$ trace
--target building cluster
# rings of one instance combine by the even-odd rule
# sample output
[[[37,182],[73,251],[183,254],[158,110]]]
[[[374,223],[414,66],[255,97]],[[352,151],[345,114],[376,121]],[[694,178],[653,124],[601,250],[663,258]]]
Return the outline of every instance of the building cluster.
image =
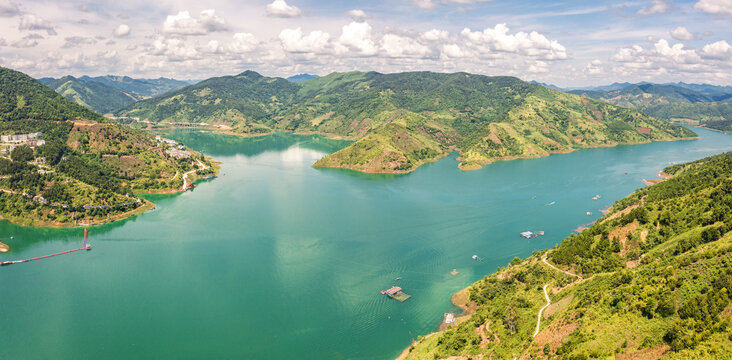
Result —
[[[185,146],[175,141],[170,139],[164,138],[158,135],[156,137],[156,141],[169,145],[171,148],[166,151],[171,156],[177,158],[187,158],[191,156],[190,151],[187,151]]]
[[[23,134],[9,135],[4,135],[0,136],[0,140],[4,146],[0,150],[1,153],[9,153],[17,147],[25,144],[32,148],[46,144],[45,140],[38,138],[43,134],[40,132],[36,132],[34,133]]]

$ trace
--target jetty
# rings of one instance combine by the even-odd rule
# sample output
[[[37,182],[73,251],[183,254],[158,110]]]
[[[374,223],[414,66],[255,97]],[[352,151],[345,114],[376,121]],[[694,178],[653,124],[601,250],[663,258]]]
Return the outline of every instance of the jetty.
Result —
[[[26,259],[9,261],[0,262],[0,266],[4,266],[32,261],[56,256],[70,253],[83,250],[91,250],[91,245],[87,244],[87,228],[84,229],[84,234],[82,247],[57,253],[36,257]]]
[[[379,291],[383,294],[389,297],[399,301],[402,302],[410,298],[411,296],[412,295],[405,294],[400,287],[396,286],[392,286],[392,287],[386,290]]]

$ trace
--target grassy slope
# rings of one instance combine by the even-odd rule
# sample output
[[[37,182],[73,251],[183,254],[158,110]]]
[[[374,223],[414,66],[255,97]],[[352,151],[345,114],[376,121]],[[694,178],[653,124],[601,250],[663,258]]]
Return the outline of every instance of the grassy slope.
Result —
[[[336,73],[295,84],[280,79],[263,77],[253,72],[246,72],[239,75],[210,79],[164,96],[136,103],[122,110],[118,114],[155,121],[182,122],[202,122],[227,126],[241,133],[265,133],[279,130],[306,133],[319,133],[358,140],[355,144],[318,162],[316,166],[341,167],[370,172],[409,172],[424,162],[436,160],[453,147],[461,151],[461,167],[469,169],[500,159],[544,156],[552,152],[566,152],[578,148],[675,139],[694,136],[692,132],[646,116],[636,111],[620,108],[601,102],[551,90],[510,77],[491,77],[462,73],[446,74],[423,72],[388,74],[354,72]],[[638,127],[650,128],[650,134],[641,134]]]
[[[548,253],[548,261],[562,270],[553,269],[541,261],[545,253],[540,251],[527,259],[514,259],[510,265],[470,286],[470,299],[478,305],[477,311],[466,321],[446,331],[425,338],[409,349],[404,359],[434,359],[455,356],[459,359],[493,358],[630,359],[634,358],[707,359],[729,358],[732,353],[732,308],[730,304],[732,279],[732,152],[681,166],[670,167],[665,171],[677,174],[674,178],[637,191],[614,205],[612,211],[589,229],[568,238]],[[545,311],[538,336],[533,337],[538,310],[546,304],[541,287],[547,283],[552,305]],[[562,271],[578,274],[579,278],[567,274]]]
[[[139,207],[138,197],[125,194],[139,192],[174,191],[182,187],[182,173],[193,168],[189,160],[176,160],[166,155],[164,146],[158,143],[148,134],[110,122],[101,116],[68,100],[35,80],[19,72],[0,67],[0,134],[13,134],[40,131],[48,144],[35,148],[35,157],[46,157],[48,162],[43,165],[35,165],[22,161],[0,160],[0,188],[10,191],[0,194],[0,217],[22,224],[73,224],[73,214],[81,222],[103,221],[109,216],[130,212],[130,208]],[[45,205],[22,196],[23,193],[42,196],[51,202],[55,201],[71,206],[67,208]],[[84,205],[102,206],[109,205],[108,209],[84,209]],[[205,164],[209,161],[196,153]],[[119,205],[131,202],[135,204],[125,206]]]

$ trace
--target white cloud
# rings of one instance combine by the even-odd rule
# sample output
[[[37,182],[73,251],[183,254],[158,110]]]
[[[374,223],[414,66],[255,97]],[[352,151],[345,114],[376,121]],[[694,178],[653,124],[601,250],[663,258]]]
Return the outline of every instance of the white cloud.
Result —
[[[43,19],[39,17],[32,14],[24,14],[20,19],[20,23],[18,29],[22,31],[46,31],[48,35],[56,35],[57,33],[54,28],[50,23]]]
[[[702,49],[702,54],[706,57],[714,58],[719,59],[732,59],[732,46],[729,45],[726,40],[723,40],[713,43],[705,45]]]
[[[485,52],[492,50],[516,53],[546,59],[567,59],[566,48],[555,40],[550,40],[540,33],[533,31],[531,33],[519,32],[515,34],[509,34],[509,28],[504,24],[498,24],[493,28],[488,28],[482,31],[471,31],[468,27],[462,30],[461,35],[468,39],[469,43],[478,47],[480,51]]]
[[[21,13],[19,8],[16,4],[9,0],[0,0],[0,17],[11,17],[19,15]]]
[[[411,0],[411,3],[416,6],[423,9],[431,9],[437,6],[437,2],[436,4],[433,0]]]
[[[256,37],[252,34],[248,33],[234,33],[232,42],[228,45],[227,50],[233,53],[245,53],[250,52],[254,50],[259,46],[259,42]]]
[[[699,0],[694,6],[694,8],[703,11],[707,13],[713,14],[732,15],[732,1],[728,0]]]
[[[345,13],[351,17],[353,21],[361,22],[367,20],[368,16],[363,10],[359,9],[354,9],[349,11]]]
[[[286,52],[299,53],[321,53],[325,51],[329,44],[330,34],[319,30],[313,31],[307,35],[303,36],[302,28],[293,29],[285,29],[280,32],[279,37],[282,47]]]
[[[438,0],[410,0],[413,5],[423,9],[432,9],[438,5]],[[440,3],[448,5],[467,5],[482,2],[487,2],[493,0],[441,0]]]
[[[29,37],[25,37],[23,38],[15,41],[11,43],[10,42],[10,46],[17,48],[25,48],[34,47],[38,45],[38,41],[36,39]]]
[[[680,43],[674,44],[673,46],[669,46],[669,44],[664,38],[654,44],[654,50],[660,55],[673,59],[674,62],[679,63],[691,64],[692,63],[697,63],[701,61],[701,59],[695,50],[690,50],[684,49],[684,45]]]
[[[114,36],[119,38],[128,36],[130,34],[131,30],[130,26],[126,24],[121,24],[117,27],[116,27],[113,33]]]
[[[446,60],[444,59],[457,58],[462,58],[466,56],[466,55],[460,47],[459,45],[455,44],[444,44],[441,49],[441,59]]]
[[[267,15],[273,17],[277,17],[288,18],[297,17],[301,15],[301,11],[298,7],[288,5],[285,0],[275,0],[266,6],[266,11]]]
[[[201,12],[199,18],[193,18],[188,11],[181,11],[175,15],[168,15],[164,22],[162,31],[164,34],[185,35],[205,35],[214,32],[227,30],[227,27],[223,19],[215,15],[215,9],[208,9]]]
[[[431,30],[424,32],[421,36],[422,39],[427,41],[431,41],[446,40],[449,36],[449,32],[445,31],[446,30],[431,29]]]
[[[640,9],[637,13],[643,15],[649,15],[659,13],[664,13],[670,9],[670,5],[664,0],[650,0],[651,6],[649,7],[644,7]]]
[[[585,66],[584,71],[587,75],[597,75],[602,74],[604,73],[604,69],[602,67],[602,63],[599,59],[595,59]]]
[[[536,61],[534,62],[529,64],[528,71],[530,73],[545,73],[549,72],[549,65],[547,62],[541,61]]]
[[[679,26],[670,32],[670,34],[673,38],[677,40],[684,41],[694,40],[695,36],[686,29],[685,27]]]
[[[423,57],[429,55],[431,52],[429,48],[410,38],[393,34],[387,34],[382,37],[382,48],[385,52],[387,56],[399,58],[400,57]]]
[[[344,53],[351,49],[357,50],[359,54],[368,56],[376,54],[378,49],[371,35],[372,27],[366,22],[351,22],[350,24],[343,26],[341,35],[339,38],[337,45],[337,53]]]
[[[189,44],[184,39],[176,38],[169,38],[161,36],[158,36],[153,42],[151,50],[151,55],[165,56],[168,61],[182,61],[192,59],[198,59],[200,56],[198,50]]]

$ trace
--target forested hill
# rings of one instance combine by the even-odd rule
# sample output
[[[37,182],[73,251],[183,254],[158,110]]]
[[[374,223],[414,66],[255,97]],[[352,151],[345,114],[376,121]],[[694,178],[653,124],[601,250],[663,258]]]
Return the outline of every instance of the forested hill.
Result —
[[[637,109],[652,116],[667,120],[697,124],[709,128],[723,131],[732,132],[732,91],[725,87],[704,86],[700,85],[695,86],[686,84],[681,85],[667,84],[663,85],[651,84],[629,84],[623,88],[606,91],[595,91],[575,90],[570,92],[576,94],[585,95],[620,106]]]
[[[259,134],[277,131],[313,132],[359,140],[352,145],[319,161],[315,166],[344,167],[367,172],[410,172],[424,162],[437,159],[453,148],[460,149],[461,168],[470,169],[500,159],[545,156],[553,152],[566,152],[579,148],[675,139],[696,136],[693,132],[647,116],[637,111],[618,107],[585,97],[558,92],[511,77],[492,77],[462,73],[451,74],[420,72],[389,74],[354,72],[333,74],[297,83],[278,78],[270,78],[248,71],[238,75],[213,78],[162,96],[135,103],[119,111],[118,115],[156,122],[203,122],[243,134]]]
[[[668,167],[664,171],[675,176],[671,179],[639,190],[614,204],[610,212],[588,229],[565,239],[552,250],[535,252],[533,256],[523,260],[516,258],[507,266],[477,282],[468,289],[466,300],[475,311],[472,315],[460,319],[455,327],[422,339],[401,356],[407,359],[557,359],[725,359],[732,353],[732,291],[732,151],[691,163]],[[544,287],[552,303],[541,312],[541,322],[536,336],[537,316],[546,303]]]
[[[0,122],[24,119],[49,120],[62,120],[83,119],[95,121],[104,121],[103,117],[77,104],[70,102],[63,97],[34,79],[20,72],[0,67]]]
[[[0,145],[0,218],[27,225],[41,225],[64,226],[100,223],[129,216],[151,206],[133,193],[139,192],[178,191],[182,186],[184,173],[197,169],[203,172],[212,167],[208,160],[201,155],[189,151],[187,156],[171,156],[184,153],[173,151],[169,145],[156,141],[151,135],[108,121],[103,117],[65,98],[46,86],[22,73],[0,67],[0,135],[17,135],[13,138],[4,138]]]
[[[105,114],[141,99],[139,96],[125,92],[110,86],[94,81],[84,81],[70,76],[66,76],[61,78],[47,81],[46,85],[53,89],[66,98],[101,114]]]

